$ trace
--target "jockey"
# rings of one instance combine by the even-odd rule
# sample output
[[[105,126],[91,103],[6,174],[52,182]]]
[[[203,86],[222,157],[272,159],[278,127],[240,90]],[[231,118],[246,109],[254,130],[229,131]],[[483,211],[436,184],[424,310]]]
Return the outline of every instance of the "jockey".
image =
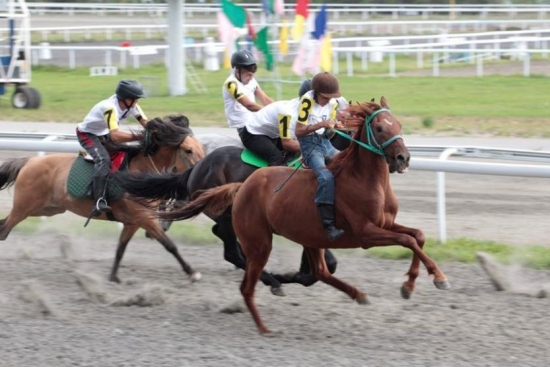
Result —
[[[331,144],[338,150],[342,150],[348,147],[351,141],[337,134],[332,131],[327,131],[327,136],[330,140]],[[342,96],[336,99],[338,105],[336,108],[336,120],[343,116],[344,112],[349,106],[349,102]],[[310,90],[311,90],[311,79],[308,79],[303,82],[299,92],[300,97]]]
[[[93,186],[93,196],[95,204],[91,216],[97,216],[104,212],[112,211],[105,198],[111,161],[110,156],[104,144],[109,141],[117,144],[139,140],[142,136],[138,134],[131,133],[119,130],[119,124],[125,121],[129,115],[134,116],[144,128],[148,120],[138,104],[138,100],[146,96],[140,83],[134,80],[124,79],[119,82],[113,95],[107,99],[101,101],[94,106],[76,129],[78,141],[93,159],[94,163]]]
[[[298,112],[299,100],[302,95],[310,89],[310,80],[305,80],[300,87],[298,98],[274,102],[256,112],[252,112],[252,117],[246,121],[245,125],[239,133],[242,142],[244,146],[259,156],[267,161],[269,166],[285,165],[285,152],[298,153],[300,148],[294,133]]]
[[[247,50],[241,50],[234,53],[231,58],[231,66],[233,70],[232,74],[225,80],[222,90],[222,95],[224,100],[225,112],[229,127],[237,128],[239,135],[247,120],[251,117],[251,113],[260,110],[263,106],[255,102],[257,97],[264,106],[274,102],[260,87],[254,76],[257,70],[257,62],[253,54]]]
[[[326,160],[330,160],[338,151],[331,144],[325,134],[325,129],[331,129],[335,127],[341,127],[339,122],[335,119],[338,106],[337,98],[341,97],[338,80],[335,76],[329,73],[323,72],[315,75],[311,83],[311,89],[300,98],[299,114],[295,130],[300,146],[304,163],[312,169],[318,179],[318,184],[315,202],[325,231],[330,241],[336,240],[343,235],[344,231],[335,227],[334,200],[335,195],[334,178],[332,172],[326,168]]]

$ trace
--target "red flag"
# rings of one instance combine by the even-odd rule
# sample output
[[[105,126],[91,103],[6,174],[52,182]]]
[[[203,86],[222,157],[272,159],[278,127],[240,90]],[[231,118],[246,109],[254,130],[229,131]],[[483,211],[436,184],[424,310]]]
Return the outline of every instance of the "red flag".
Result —
[[[253,27],[252,22],[251,15],[247,10],[246,15],[246,24],[248,32],[248,36],[253,40],[257,39],[256,38],[256,33]]]
[[[296,15],[300,15],[307,19],[308,15],[308,10],[309,0],[297,0],[296,6],[295,9],[295,13]]]

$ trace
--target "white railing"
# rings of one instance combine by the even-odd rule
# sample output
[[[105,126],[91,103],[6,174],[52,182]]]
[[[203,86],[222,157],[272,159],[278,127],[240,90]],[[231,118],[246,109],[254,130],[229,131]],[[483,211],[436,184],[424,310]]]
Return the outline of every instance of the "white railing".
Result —
[[[436,20],[432,21],[420,20],[394,21],[337,21],[329,20],[328,26],[331,32],[345,34],[346,32],[367,33],[374,35],[396,33],[406,35],[410,33],[452,33],[459,32],[464,33],[469,31],[482,32],[495,30],[504,31],[511,28],[515,28],[519,30],[542,30],[550,28],[550,18],[548,19],[518,19],[496,20]],[[168,24],[151,24],[117,25],[106,25],[43,27],[31,27],[31,34],[40,34],[43,41],[49,41],[50,34],[62,34],[64,41],[69,42],[73,34],[83,35],[85,39],[91,39],[93,34],[103,34],[106,40],[112,39],[113,33],[124,33],[126,40],[132,40],[135,33],[145,34],[145,38],[150,39],[155,34],[165,34]],[[210,23],[184,23],[181,30],[186,34],[201,34],[203,38],[212,35],[217,35],[218,29],[218,23],[214,19]],[[280,22],[274,22],[269,24],[278,33],[282,26],[292,27],[293,23],[284,24]],[[10,28],[2,27],[0,31],[0,35],[4,37],[8,34]],[[253,22],[252,26],[258,29],[265,25]]]
[[[506,176],[550,178],[550,152],[542,151],[515,150],[481,147],[474,147],[408,146],[412,156],[410,164],[411,169],[437,172],[437,213],[439,229],[439,241],[444,244],[447,240],[446,229],[446,215],[445,172]],[[14,132],[10,133],[0,133],[0,150],[21,151],[34,151],[41,155],[45,152],[78,152],[81,148],[74,135]],[[478,160],[510,160],[540,163],[538,164],[519,164],[484,162]],[[449,161],[451,156],[469,159],[477,159],[476,161],[458,160]],[[433,158],[416,158],[415,156],[427,156]],[[200,134],[196,135],[200,140]]]
[[[492,5],[459,4],[452,6],[448,5],[426,5],[422,4],[410,5],[400,4],[396,5],[384,4],[351,4],[327,4],[327,12],[335,19],[352,15],[358,15],[364,19],[374,16],[391,15],[392,19],[397,19],[401,16],[409,17],[414,16],[421,16],[424,20],[432,16],[446,16],[451,15],[460,16],[466,14],[483,19],[505,15],[510,18],[528,15],[545,18],[550,10],[549,4],[528,5],[519,4],[515,5],[498,4]],[[167,4],[161,3],[98,3],[94,4],[86,3],[28,3],[28,7],[33,14],[42,14],[55,13],[72,15],[79,13],[89,13],[102,15],[113,14],[124,14],[130,16],[137,14],[145,14],[163,16],[168,10]],[[186,16],[200,15],[211,16],[220,9],[219,3],[207,4],[190,4],[186,3],[183,7]],[[263,8],[260,1],[256,4],[245,4],[246,8],[253,14],[261,13]],[[287,15],[294,13],[294,3],[287,3],[284,10]],[[310,11],[316,11],[320,8],[321,4],[309,4]]]
[[[432,70],[432,76],[440,76],[440,63],[453,61],[451,56],[461,54],[462,60],[476,65],[475,76],[483,76],[483,66],[486,60],[499,59],[503,56],[507,56],[522,63],[524,76],[531,76],[531,56],[537,54],[546,59],[549,53],[550,29],[536,31],[495,32],[484,39],[475,39],[484,35],[480,33],[457,35],[417,36],[385,38],[368,37],[342,38],[333,39],[333,73],[340,74],[340,59],[346,59],[346,75],[353,76],[357,67],[361,71],[368,71],[369,58],[374,54],[389,54],[388,75],[395,76],[397,67],[396,55],[416,55],[416,64],[418,69],[424,68],[425,56],[431,55],[430,61]],[[168,45],[156,45],[133,47],[99,46],[70,46],[43,44],[31,47],[32,55],[31,59],[34,65],[41,63],[40,54],[47,51],[48,55],[61,52],[66,53],[70,69],[77,67],[77,53],[81,55],[102,53],[104,57],[104,66],[115,66],[126,68],[131,63],[134,68],[139,68],[143,59],[160,63],[165,62]],[[202,63],[206,48],[217,51],[220,60],[224,49],[223,43],[194,43],[181,46],[191,54],[190,60],[196,63]],[[397,40],[405,44],[399,45],[373,46],[361,46],[380,39],[386,40]],[[344,42],[355,43],[354,47],[338,47],[337,45]],[[273,51],[278,50],[279,41],[271,41]],[[297,46],[295,42],[289,41],[294,53]],[[357,58],[361,60],[359,66],[353,61]],[[430,42],[439,38],[443,40],[440,42]],[[80,57],[85,61],[88,57]],[[495,38],[502,36],[508,38]]]

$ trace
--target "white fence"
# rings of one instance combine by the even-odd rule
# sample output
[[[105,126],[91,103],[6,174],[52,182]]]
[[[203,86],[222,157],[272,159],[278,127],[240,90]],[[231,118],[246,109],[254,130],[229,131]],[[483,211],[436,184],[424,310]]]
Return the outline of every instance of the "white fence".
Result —
[[[337,34],[343,34],[350,32],[365,34],[380,35],[417,33],[439,33],[495,31],[505,31],[510,29],[521,30],[539,30],[550,29],[550,18],[548,19],[517,19],[495,20],[435,20],[431,21],[421,20],[393,21],[339,21],[329,20],[328,27],[331,32]],[[48,41],[51,34],[61,34],[65,42],[71,41],[72,35],[83,35],[85,39],[91,39],[93,35],[100,35],[109,41],[114,33],[124,33],[126,40],[132,40],[135,33],[145,34],[145,39],[150,39],[159,34],[165,34],[168,26],[164,24],[148,24],[120,25],[109,24],[105,25],[73,26],[45,27],[31,27],[31,33],[40,34],[43,41]],[[181,30],[186,34],[200,34],[204,37],[217,34],[218,30],[218,23],[213,19],[208,23],[184,23]],[[284,26],[292,27],[292,22],[286,24],[279,22],[274,22],[269,25],[278,31]],[[9,28],[0,28],[0,35],[8,35]],[[253,27],[260,29],[264,24],[252,23]]]
[[[390,14],[393,20],[402,17],[421,16],[424,20],[434,16],[461,16],[468,15],[482,19],[506,16],[510,18],[532,16],[541,19],[546,17],[550,11],[550,5],[546,4],[528,5],[520,4],[511,6],[506,4],[478,5],[474,4],[438,5],[430,5],[418,4],[414,5],[398,4],[394,5],[384,4],[327,4],[327,10],[332,18],[337,19],[352,15],[358,15],[363,19]],[[168,8],[167,4],[150,2],[146,3],[27,3],[32,14],[46,14],[53,13],[73,15],[78,13],[103,15],[114,14],[124,14],[131,17],[137,14],[146,14],[158,16],[164,16]],[[218,2],[211,4],[184,4],[184,9],[186,16],[202,15],[211,16],[220,9]],[[260,1],[256,4],[246,4],[247,9],[254,14],[262,12],[262,5]],[[286,14],[293,14],[295,3],[286,2],[285,9]],[[315,11],[319,9],[322,4],[309,4],[310,9]]]
[[[440,62],[463,61],[476,65],[476,76],[483,76],[483,64],[488,60],[500,59],[505,56],[513,60],[521,60],[523,64],[523,76],[530,76],[532,54],[547,58],[549,53],[548,44],[550,40],[550,28],[543,30],[454,34],[398,36],[388,37],[350,37],[333,39],[333,73],[340,74],[339,60],[346,59],[346,74],[350,76],[359,71],[368,71],[369,58],[374,54],[389,54],[388,75],[395,76],[397,67],[396,55],[416,55],[416,64],[418,69],[423,69],[426,56],[430,58],[433,76],[440,76]],[[79,66],[77,60],[79,55],[81,60],[96,60],[93,66],[97,66],[97,54],[103,55],[103,65],[125,68],[131,64],[135,68],[139,68],[143,60],[159,63],[166,62],[168,46],[163,44],[134,47],[100,46],[73,46],[41,44],[31,47],[33,65],[41,63],[41,54],[63,54],[69,69]],[[222,58],[224,47],[222,43],[195,43],[182,45],[191,61],[202,64],[206,49],[218,51],[218,59]],[[384,39],[386,46],[367,46],[376,43]],[[277,50],[279,41],[271,41],[273,50]],[[459,54],[463,55],[460,61],[450,56]],[[289,42],[294,52],[297,47],[294,41]],[[345,43],[354,45],[345,47],[338,46]],[[353,62],[357,58],[361,60],[359,65]],[[392,45],[391,41],[401,43]],[[291,53],[288,57],[295,56]]]
[[[430,146],[409,146],[412,156],[410,166],[412,170],[434,171],[438,173],[437,180],[437,212],[439,231],[439,241],[444,244],[447,240],[446,227],[446,221],[445,172],[524,177],[550,178],[550,152],[541,151],[513,150],[479,147],[452,147]],[[0,133],[0,150],[21,151],[35,151],[42,155],[46,152],[76,152],[81,149],[74,135],[33,133]],[[486,161],[497,159],[539,163],[535,164],[517,163],[496,163]],[[451,156],[476,160],[448,160]],[[426,156],[432,158],[418,158],[414,156]],[[196,135],[200,140],[200,134]]]

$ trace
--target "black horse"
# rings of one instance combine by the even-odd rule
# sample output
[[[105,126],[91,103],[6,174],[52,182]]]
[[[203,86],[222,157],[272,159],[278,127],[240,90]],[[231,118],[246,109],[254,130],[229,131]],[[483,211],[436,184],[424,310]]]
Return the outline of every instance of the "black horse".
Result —
[[[243,162],[241,159],[242,147],[227,146],[216,149],[191,168],[182,173],[138,174],[119,173],[116,178],[124,189],[133,196],[155,200],[190,200],[195,193],[229,183],[243,182],[258,168]],[[222,215],[215,217],[208,215],[215,223],[211,231],[224,242],[224,259],[244,270],[246,263],[232,226],[231,206]],[[273,294],[283,296],[282,283],[298,283],[308,287],[315,282],[309,275],[310,271],[308,258],[302,253],[300,272],[282,275],[269,273],[263,270],[260,280],[266,285],[270,286]],[[330,251],[325,250],[325,259],[330,272],[335,273],[337,261]]]

